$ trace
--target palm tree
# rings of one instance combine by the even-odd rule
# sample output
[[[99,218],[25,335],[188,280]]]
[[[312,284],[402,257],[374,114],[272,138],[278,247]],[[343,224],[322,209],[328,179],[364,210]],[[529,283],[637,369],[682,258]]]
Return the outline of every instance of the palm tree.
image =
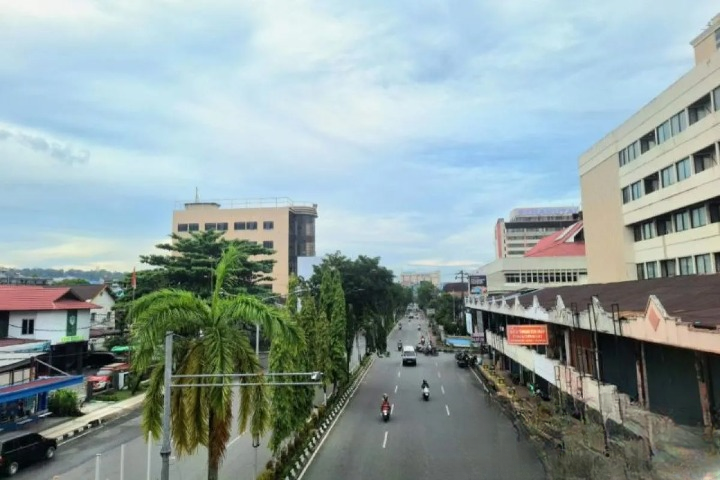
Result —
[[[232,245],[224,253],[215,271],[214,289],[209,303],[191,292],[171,289],[164,289],[147,295],[134,302],[129,313],[132,321],[133,369],[137,374],[150,373],[148,390],[143,408],[142,427],[146,437],[159,438],[162,432],[164,349],[163,342],[166,331],[172,331],[177,335],[173,350],[174,373],[180,375],[213,374],[262,373],[262,368],[246,334],[240,327],[243,322],[259,324],[268,337],[277,341],[295,341],[300,337],[297,328],[283,311],[249,295],[225,296],[222,289],[228,271],[242,256]],[[239,431],[244,432],[249,427],[253,438],[260,438],[270,426],[269,399],[265,386],[240,387],[240,400],[237,412],[233,412],[233,389],[229,384],[239,380],[226,377],[206,377],[200,382],[196,379],[188,378],[177,379],[176,383],[212,383],[218,386],[174,388],[171,394],[171,434],[174,446],[179,455],[194,453],[200,445],[208,448],[208,480],[217,480],[220,466],[230,437],[233,417],[237,418]],[[262,383],[262,376],[250,377],[249,383]]]

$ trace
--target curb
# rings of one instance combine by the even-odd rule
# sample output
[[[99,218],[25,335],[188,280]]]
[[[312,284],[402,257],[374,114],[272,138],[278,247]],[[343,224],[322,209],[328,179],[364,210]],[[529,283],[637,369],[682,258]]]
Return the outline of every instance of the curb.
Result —
[[[119,406],[114,410],[99,418],[91,420],[84,424],[78,426],[64,433],[50,437],[55,439],[59,445],[67,442],[89,430],[102,426],[104,424],[120,418],[124,417],[141,408],[144,400],[134,405],[125,407]],[[55,429],[60,428],[62,424],[55,427]],[[53,429],[49,429],[45,431],[50,431]]]

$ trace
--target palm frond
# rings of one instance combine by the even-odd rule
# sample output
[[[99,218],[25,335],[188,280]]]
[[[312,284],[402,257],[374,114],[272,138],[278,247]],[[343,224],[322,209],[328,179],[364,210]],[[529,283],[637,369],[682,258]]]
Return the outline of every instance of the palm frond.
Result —
[[[287,312],[276,307],[268,305],[261,300],[255,297],[246,295],[239,295],[234,297],[220,300],[216,314],[230,322],[237,324],[244,322],[258,324],[268,337],[272,339],[279,335],[283,335],[285,338],[300,337],[299,331],[293,327]]]
[[[190,454],[194,453],[199,445],[204,444],[207,437],[208,423],[208,417],[203,410],[202,406],[203,388],[192,387],[188,388],[174,388],[171,398],[172,404],[172,436],[179,455]],[[204,351],[202,342],[196,340],[178,364],[177,374],[192,375],[203,373],[203,365]],[[180,384],[190,384],[195,383],[199,380],[195,378],[179,378],[173,383]]]
[[[211,304],[213,312],[213,318],[217,320],[218,318],[216,310],[228,275],[231,269],[237,265],[241,257],[241,253],[235,245],[230,244],[225,250],[222,257],[215,270],[215,279],[214,288],[212,294],[212,300]]]
[[[158,440],[162,433],[163,398],[164,376],[164,363],[155,367],[152,372],[149,379],[149,383],[144,401],[144,406],[142,414],[141,425],[146,440],[151,439]]]
[[[132,306],[129,312],[130,319],[133,323],[131,329],[131,342],[133,346],[133,369],[137,372],[145,372],[152,364],[157,362],[158,350],[162,348],[164,338],[166,331],[172,331],[181,335],[195,336],[200,330],[207,327],[210,317],[210,311],[208,305],[190,292],[166,289],[149,294],[137,300]]]

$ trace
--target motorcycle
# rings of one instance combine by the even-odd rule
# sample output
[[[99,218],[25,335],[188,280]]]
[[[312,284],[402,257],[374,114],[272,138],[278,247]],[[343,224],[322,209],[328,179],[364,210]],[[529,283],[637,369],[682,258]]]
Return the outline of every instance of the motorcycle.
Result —
[[[389,420],[390,416],[390,410],[391,410],[390,406],[383,406],[381,407],[381,411],[382,417],[384,422],[387,422]]]
[[[423,400],[427,401],[429,400],[429,389],[427,386],[422,389]]]

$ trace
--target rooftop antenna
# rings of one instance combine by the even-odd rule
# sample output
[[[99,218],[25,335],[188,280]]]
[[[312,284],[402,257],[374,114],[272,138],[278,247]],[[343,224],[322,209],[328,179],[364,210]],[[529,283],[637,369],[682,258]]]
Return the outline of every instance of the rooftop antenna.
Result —
[[[195,189],[195,203],[199,203],[199,190],[197,186]]]

